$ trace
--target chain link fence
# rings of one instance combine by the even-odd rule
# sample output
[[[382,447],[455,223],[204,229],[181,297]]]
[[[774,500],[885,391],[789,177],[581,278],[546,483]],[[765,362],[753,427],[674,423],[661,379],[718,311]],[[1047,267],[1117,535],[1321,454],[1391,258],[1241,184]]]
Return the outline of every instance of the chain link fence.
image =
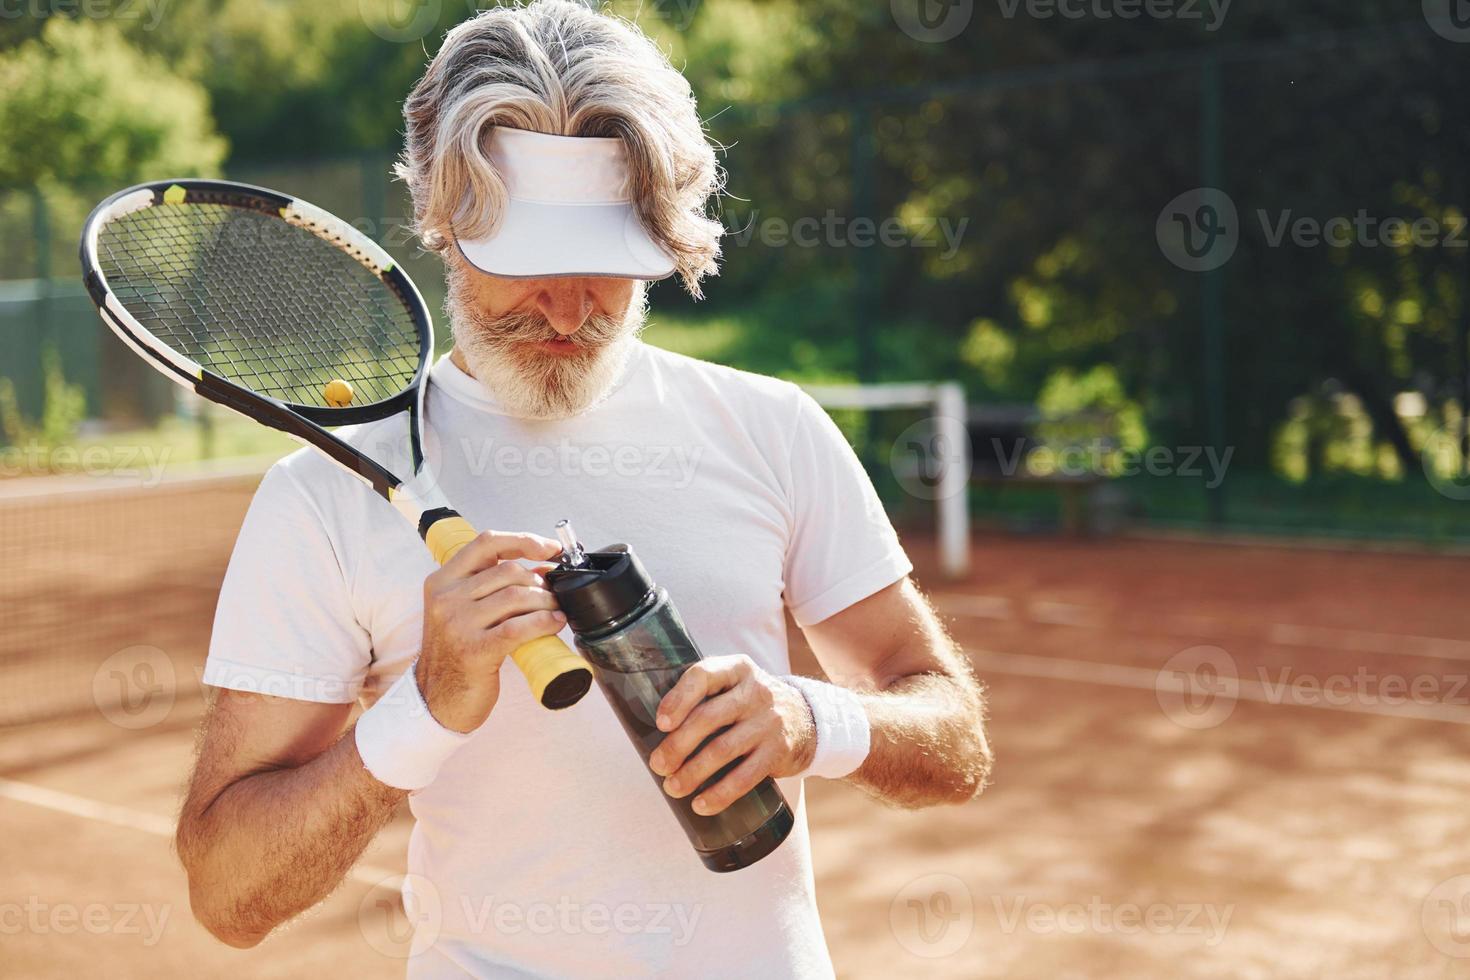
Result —
[[[672,281],[655,286],[653,338],[703,356],[812,383],[959,380],[967,390],[974,461],[1040,478],[1055,473],[1097,476],[1105,506],[1128,518],[1159,524],[1470,540],[1463,437],[1470,336],[1467,138],[1454,123],[1468,74],[1464,51],[1418,22],[1403,27],[1017,71],[913,89],[870,90],[861,98],[706,108],[728,172],[724,272],[696,305]],[[89,207],[115,187],[0,191],[0,368],[22,417],[45,413],[46,350],[55,350],[61,374],[84,393],[87,416],[117,424],[152,421],[173,410],[173,394],[125,353],[97,322],[75,278],[75,236]],[[301,195],[368,231],[402,262],[437,310],[443,300],[440,262],[415,250],[406,190],[389,176],[393,147],[331,161],[232,164],[227,176]],[[838,414],[896,508],[911,504],[883,461],[915,417]],[[971,489],[975,512],[1029,525],[1056,513],[1044,478],[1027,495],[983,482]]]

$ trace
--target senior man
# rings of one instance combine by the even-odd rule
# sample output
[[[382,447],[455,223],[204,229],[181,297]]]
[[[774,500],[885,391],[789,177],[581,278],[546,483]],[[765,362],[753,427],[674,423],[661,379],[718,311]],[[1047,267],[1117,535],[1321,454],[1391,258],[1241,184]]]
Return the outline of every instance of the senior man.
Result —
[[[816,908],[802,778],[843,778],[883,801],[909,807],[970,800],[984,785],[989,765],[980,686],[910,578],[911,565],[853,452],[821,408],[792,384],[663,352],[640,341],[647,282],[676,274],[692,294],[716,267],[721,227],[705,213],[720,176],[686,81],[634,27],[572,2],[541,0],[524,7],[491,9],[452,29],[406,103],[407,147],[398,171],[411,189],[419,238],[445,262],[454,350],[433,367],[427,409],[439,479],[468,519],[489,531],[440,570],[391,507],[313,453],[290,455],[267,474],[247,516],[226,576],[204,679],[215,691],[176,838],[196,917],[223,942],[247,948],[330,893],[406,797],[415,819],[407,864],[420,904],[435,908],[434,932],[409,958],[409,976],[830,976],[832,969]],[[591,543],[632,542],[709,657],[688,670],[659,707],[666,736],[650,762],[663,784],[653,782],[599,692],[561,713],[545,712],[504,658],[520,644],[566,627],[534,564],[559,554],[545,530],[570,515]],[[708,871],[688,845],[659,790],[715,814],[767,776],[774,776],[797,814],[791,837],[755,865],[725,875]],[[785,616],[789,610],[833,684],[790,677]],[[744,757],[720,782],[700,790],[712,774]]]

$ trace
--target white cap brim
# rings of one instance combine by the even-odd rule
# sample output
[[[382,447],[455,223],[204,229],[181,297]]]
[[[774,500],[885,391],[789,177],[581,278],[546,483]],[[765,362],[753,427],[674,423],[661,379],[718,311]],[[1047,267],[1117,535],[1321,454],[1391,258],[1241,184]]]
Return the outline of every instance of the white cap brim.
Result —
[[[459,249],[469,263],[484,272],[503,277],[604,276],[653,280],[672,275],[675,261],[647,233],[630,198],[627,155],[621,138],[558,136],[496,126],[488,139],[487,154],[505,184],[508,199],[493,234],[478,238],[457,238]]]
[[[483,272],[503,277],[606,276],[652,280],[665,278],[674,272],[674,262],[649,237],[631,203],[548,203],[510,198],[495,234],[480,239],[459,239],[459,247],[466,260]]]

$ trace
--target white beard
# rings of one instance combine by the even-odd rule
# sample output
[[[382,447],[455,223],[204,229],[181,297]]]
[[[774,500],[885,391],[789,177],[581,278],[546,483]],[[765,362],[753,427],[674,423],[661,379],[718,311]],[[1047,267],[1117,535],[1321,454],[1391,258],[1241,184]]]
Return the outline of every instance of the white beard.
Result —
[[[584,412],[608,396],[620,377],[646,319],[645,291],[641,286],[625,314],[617,318],[594,313],[571,339],[585,346],[574,354],[550,354],[534,350],[534,342],[558,336],[540,314],[516,313],[497,318],[485,317],[464,300],[451,276],[446,306],[457,347],[473,376],[490,391],[506,410],[517,417],[541,420],[563,419]]]

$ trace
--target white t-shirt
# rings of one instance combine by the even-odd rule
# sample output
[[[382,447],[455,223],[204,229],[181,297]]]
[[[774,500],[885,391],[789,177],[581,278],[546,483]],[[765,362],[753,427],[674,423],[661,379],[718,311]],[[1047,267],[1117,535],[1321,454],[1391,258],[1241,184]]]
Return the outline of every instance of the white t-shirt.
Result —
[[[592,409],[564,421],[531,421],[507,415],[476,380],[444,358],[432,368],[428,402],[430,456],[449,501],[479,528],[550,533],[558,519],[570,518],[587,548],[628,542],[673,601],[705,655],[746,654],[771,673],[789,673],[784,608],[803,626],[819,622],[904,577],[912,568],[870,483],[838,428],[809,396],[789,383],[672,354],[639,342],[614,390]],[[788,841],[752,867],[720,875],[704,868],[599,689],[559,713],[539,707],[515,667],[506,665],[494,713],[428,786],[409,797],[414,817],[408,871],[429,883],[439,912],[438,939],[409,961],[408,976],[742,977],[829,976],[833,972],[817,913],[801,782],[778,781],[797,817]],[[204,682],[324,702],[372,701],[408,667],[421,644],[422,580],[435,566],[416,532],[388,503],[312,450],[289,455],[266,475],[245,520],[222,588]],[[370,425],[351,433],[352,440],[375,438]]]

